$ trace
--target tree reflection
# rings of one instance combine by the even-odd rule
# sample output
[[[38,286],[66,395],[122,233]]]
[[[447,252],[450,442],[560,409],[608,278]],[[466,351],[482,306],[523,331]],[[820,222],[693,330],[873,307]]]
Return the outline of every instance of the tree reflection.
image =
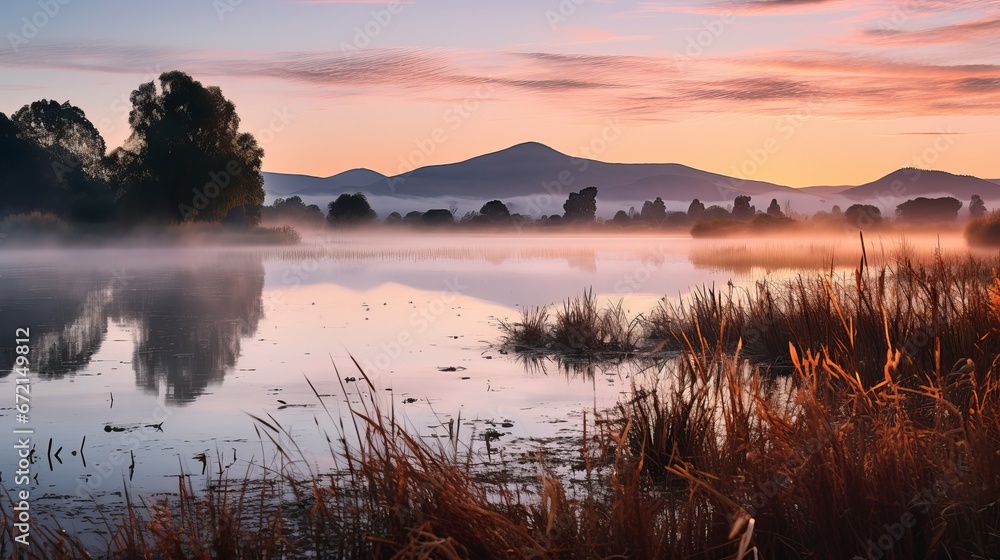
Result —
[[[137,386],[157,394],[163,392],[168,403],[181,404],[193,401],[210,385],[220,383],[239,358],[242,339],[253,336],[263,315],[262,294],[265,271],[259,256],[258,257],[226,258],[156,268],[85,271],[39,267],[19,269],[16,275],[0,276],[0,357],[5,365],[14,363],[14,330],[23,326],[31,329],[32,368],[40,376],[58,378],[84,370],[106,339],[110,320],[131,331],[134,343],[132,362]],[[9,368],[0,375],[10,375]]]

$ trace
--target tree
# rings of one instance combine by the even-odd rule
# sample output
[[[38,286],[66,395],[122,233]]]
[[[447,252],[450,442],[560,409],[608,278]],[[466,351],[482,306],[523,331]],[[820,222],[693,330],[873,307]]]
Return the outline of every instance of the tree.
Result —
[[[354,226],[369,223],[377,219],[377,215],[369,204],[365,195],[359,191],[353,194],[343,193],[335,200],[329,203],[327,220],[333,225]]]
[[[306,205],[298,195],[286,199],[278,198],[270,205],[262,208],[262,220],[276,222],[293,222],[307,224],[318,224],[324,222],[325,218],[322,210],[316,204]]]
[[[700,218],[706,207],[699,199],[695,198],[690,205],[687,212],[688,215],[692,221],[696,221]]]
[[[499,200],[492,200],[483,205],[479,212],[483,217],[484,215],[489,222],[498,222],[509,221],[511,216],[509,209],[504,203]]]
[[[622,227],[626,226],[630,224],[632,220],[624,210],[618,210],[614,216],[611,221],[612,224],[617,226]]]
[[[979,195],[972,195],[969,208],[970,217],[974,219],[982,217],[987,213],[987,209],[983,200]]]
[[[731,213],[732,217],[741,220],[749,220],[753,218],[756,213],[756,208],[750,204],[751,197],[747,195],[740,195],[735,198],[733,208]]]
[[[578,192],[571,192],[563,206],[564,210],[564,219],[576,223],[588,223],[594,221],[596,214],[596,196],[598,191],[596,187],[587,187]]]
[[[430,209],[422,215],[422,220],[425,224],[432,225],[438,225],[454,223],[454,216],[450,209]]]
[[[67,102],[61,105],[53,101],[39,101],[23,107],[14,114],[12,120],[3,115],[0,127],[0,169],[0,186],[4,192],[3,206],[5,212],[51,212],[64,219],[75,222],[99,222],[111,219],[114,202],[112,192],[101,173],[100,165],[105,149],[104,140],[82,111]]]
[[[666,211],[665,204],[661,198],[657,197],[653,202],[645,201],[642,208],[640,215],[641,220],[650,223],[660,223],[664,221],[666,217]]]
[[[900,204],[896,207],[896,213],[900,220],[916,223],[928,223],[953,222],[957,220],[958,213],[963,205],[961,201],[952,197],[931,198],[919,197]]]
[[[850,225],[862,229],[866,229],[874,225],[880,224],[882,220],[881,210],[877,207],[872,205],[855,204],[847,208],[843,214],[845,221]]]
[[[769,206],[766,211],[767,215],[775,217],[780,217],[784,215],[779,204],[776,199],[772,199]]]
[[[392,212],[386,217],[385,222],[387,224],[397,224],[402,223],[403,217],[396,211]]]
[[[24,106],[12,115],[11,119],[18,127],[24,138],[34,143],[49,153],[54,159],[53,163],[58,174],[63,175],[76,168],[80,168],[91,176],[95,175],[101,162],[105,155],[106,143],[96,128],[87,118],[83,110],[72,105],[67,101],[61,104],[53,100],[40,100]]]
[[[154,81],[141,84],[131,95],[132,110],[129,115],[131,134],[124,146],[111,154],[112,176],[120,191],[119,210],[127,221],[179,222],[184,221],[222,221],[234,208],[243,207],[243,213],[256,223],[265,197],[261,167],[263,152],[252,134],[239,132],[240,121],[234,104],[225,98],[218,87],[206,87],[185,73],[174,71],[159,75],[159,89]]]

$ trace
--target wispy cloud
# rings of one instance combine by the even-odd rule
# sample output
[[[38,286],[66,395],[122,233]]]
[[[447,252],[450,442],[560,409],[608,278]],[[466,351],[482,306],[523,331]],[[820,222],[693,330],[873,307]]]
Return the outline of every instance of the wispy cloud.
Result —
[[[861,31],[862,38],[872,42],[878,42],[898,45],[919,46],[932,44],[953,43],[975,43],[985,40],[1000,41],[1000,15],[994,15],[989,17],[947,25],[914,30],[870,28]]]
[[[815,100],[824,99],[823,114],[844,117],[879,117],[963,114],[993,114],[1000,109],[1000,65],[936,65],[829,51],[776,51],[746,55],[706,57],[681,72],[669,56],[557,54],[544,52],[522,53],[490,53],[440,49],[376,48],[363,50],[348,58],[338,51],[293,51],[275,52],[171,49],[102,43],[39,43],[26,46],[18,53],[0,51],[0,67],[56,69],[106,73],[147,74],[151,60],[163,70],[178,68],[201,78],[222,76],[252,79],[271,79],[309,86],[309,95],[338,97],[360,95],[393,103],[400,94],[430,98],[450,98],[481,84],[492,86],[497,99],[527,99],[586,114],[622,114],[641,120],[681,119],[700,113],[757,114],[788,114]]]

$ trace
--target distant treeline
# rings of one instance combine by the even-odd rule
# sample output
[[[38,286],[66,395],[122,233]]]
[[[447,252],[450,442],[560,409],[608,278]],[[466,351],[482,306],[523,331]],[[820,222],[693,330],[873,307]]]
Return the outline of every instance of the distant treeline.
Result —
[[[411,212],[404,215],[394,211],[381,221],[388,225],[443,226],[502,229],[531,227],[548,228],[569,226],[619,230],[671,230],[688,232],[697,237],[705,237],[776,232],[805,227],[835,228],[842,227],[852,230],[876,229],[893,223],[919,227],[957,222],[963,203],[952,197],[911,199],[898,205],[894,221],[884,216],[877,206],[866,204],[854,204],[843,210],[835,204],[829,212],[821,211],[809,216],[783,210],[776,199],[772,199],[765,211],[758,210],[747,195],[737,196],[728,208],[716,205],[707,206],[698,199],[693,200],[686,211],[668,211],[661,197],[644,203],[638,212],[634,207],[618,211],[609,221],[596,218],[597,187],[589,187],[570,194],[563,206],[564,213],[542,216],[538,218],[514,213],[500,200],[487,201],[478,212],[472,211],[459,218],[454,208]],[[264,207],[264,220],[279,223],[347,228],[380,223],[380,219],[362,192],[350,194],[342,194],[328,205],[326,214],[316,205],[306,206],[298,195],[276,200],[273,205]],[[987,211],[982,198],[974,194],[969,207],[969,217],[982,218]]]

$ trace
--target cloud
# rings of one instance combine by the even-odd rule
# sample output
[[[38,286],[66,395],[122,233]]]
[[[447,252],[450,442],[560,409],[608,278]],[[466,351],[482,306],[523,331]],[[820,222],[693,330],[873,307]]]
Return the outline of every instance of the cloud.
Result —
[[[213,77],[231,77],[252,80],[276,80],[305,86],[303,95],[330,97],[362,96],[374,102],[396,103],[402,94],[411,99],[462,99],[478,86],[490,86],[490,98],[547,104],[556,110],[587,115],[626,115],[638,121],[681,120],[708,113],[785,115],[821,99],[823,115],[843,118],[995,114],[1000,108],[1000,65],[937,65],[830,51],[776,51],[699,57],[695,63],[679,68],[671,53],[658,56],[486,52],[436,49],[392,48],[363,49],[346,56],[339,51],[280,51],[187,50],[104,43],[33,43],[14,53],[0,50],[0,67],[71,70],[85,72],[149,75],[150,60],[163,70],[180,69],[204,81]]]
[[[1000,37],[1000,16],[994,16],[947,25],[909,31],[896,28],[883,26],[867,29],[862,32],[862,38],[872,42],[878,42],[896,45],[918,46],[922,45],[952,43],[975,43]]]

